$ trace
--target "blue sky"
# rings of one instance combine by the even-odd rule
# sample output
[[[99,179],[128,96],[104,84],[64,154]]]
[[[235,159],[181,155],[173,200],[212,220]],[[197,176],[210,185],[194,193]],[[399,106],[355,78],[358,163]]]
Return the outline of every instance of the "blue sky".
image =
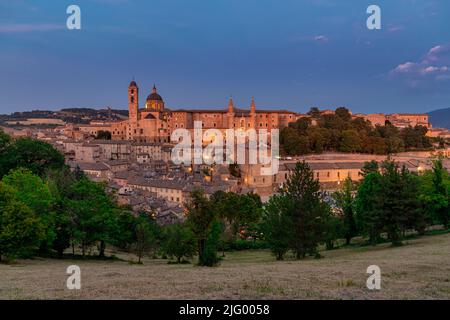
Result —
[[[259,108],[286,108],[305,113],[310,107],[333,108],[345,105],[355,112],[424,112],[450,106],[450,1],[446,0],[222,0],[98,0],[64,1],[0,0],[0,113],[37,109],[58,109],[66,107],[127,108],[127,86],[134,76],[140,87],[141,105],[155,82],[169,108],[206,107],[225,107],[230,93],[239,107],[248,107],[253,95]],[[367,8],[371,3],[381,6],[382,30],[366,29]],[[66,8],[72,4],[80,5],[82,30],[66,29]]]

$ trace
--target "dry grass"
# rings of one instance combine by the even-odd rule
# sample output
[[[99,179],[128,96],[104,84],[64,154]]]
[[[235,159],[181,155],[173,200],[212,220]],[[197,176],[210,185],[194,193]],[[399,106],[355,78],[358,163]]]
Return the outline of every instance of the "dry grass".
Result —
[[[131,264],[127,262],[113,261],[47,260],[43,259],[23,260],[8,265],[0,264],[0,299],[450,299],[450,234],[426,237],[407,242],[405,246],[394,248],[384,245],[373,247],[349,248],[323,252],[324,258],[319,260],[309,259],[302,261],[291,260],[277,263],[268,251],[229,252],[219,268],[204,268],[191,265],[169,265],[166,260],[144,259],[144,265]],[[69,264],[78,264],[82,269],[82,290],[68,290],[65,285],[67,277],[65,270]],[[366,289],[367,267],[374,264],[380,266],[382,274],[382,288],[379,292]]]

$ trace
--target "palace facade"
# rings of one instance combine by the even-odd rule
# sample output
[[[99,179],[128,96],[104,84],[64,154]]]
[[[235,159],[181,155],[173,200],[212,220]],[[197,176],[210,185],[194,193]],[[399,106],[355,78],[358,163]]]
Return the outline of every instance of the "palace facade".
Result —
[[[128,88],[128,99],[129,119],[109,124],[109,131],[111,132],[113,140],[130,140],[140,142],[170,142],[171,133],[178,128],[193,130],[195,121],[201,121],[204,129],[217,129],[225,132],[226,129],[238,128],[247,129],[267,129],[269,133],[271,129],[286,127],[290,122],[294,122],[298,119],[298,114],[294,112],[285,110],[257,110],[255,102],[252,97],[249,109],[240,109],[235,107],[232,98],[230,97],[227,108],[221,109],[183,109],[173,110],[166,108],[163,98],[159,95],[155,86],[146,99],[144,107],[140,109],[139,100],[139,88],[136,82],[132,81]]]

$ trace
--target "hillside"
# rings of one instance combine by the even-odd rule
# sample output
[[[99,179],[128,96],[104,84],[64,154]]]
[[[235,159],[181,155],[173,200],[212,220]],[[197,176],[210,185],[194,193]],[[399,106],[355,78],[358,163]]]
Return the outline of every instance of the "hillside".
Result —
[[[128,117],[128,110],[102,109],[80,108],[66,108],[58,111],[38,110],[11,113],[10,115],[0,115],[0,122],[5,121],[25,120],[31,118],[41,118],[60,119],[66,122],[79,124],[88,123],[91,121],[97,121],[120,120]]]
[[[441,109],[433,111],[428,113],[430,117],[430,121],[435,128],[445,128],[450,129],[450,108],[445,108],[447,109]]]

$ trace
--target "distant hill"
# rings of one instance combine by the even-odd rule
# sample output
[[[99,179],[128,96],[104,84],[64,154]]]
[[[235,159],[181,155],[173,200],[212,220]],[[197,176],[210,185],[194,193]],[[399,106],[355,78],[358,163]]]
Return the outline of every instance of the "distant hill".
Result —
[[[0,115],[0,122],[15,120],[23,120],[31,118],[41,118],[60,119],[68,123],[73,123],[82,124],[88,123],[91,121],[97,121],[120,120],[128,117],[128,110],[104,109],[78,108],[66,108],[58,111],[38,110],[19,112],[15,112],[9,115]]]
[[[445,128],[450,129],[450,108],[445,108],[447,109],[441,109],[433,111],[428,113],[430,117],[430,121],[435,128]]]

